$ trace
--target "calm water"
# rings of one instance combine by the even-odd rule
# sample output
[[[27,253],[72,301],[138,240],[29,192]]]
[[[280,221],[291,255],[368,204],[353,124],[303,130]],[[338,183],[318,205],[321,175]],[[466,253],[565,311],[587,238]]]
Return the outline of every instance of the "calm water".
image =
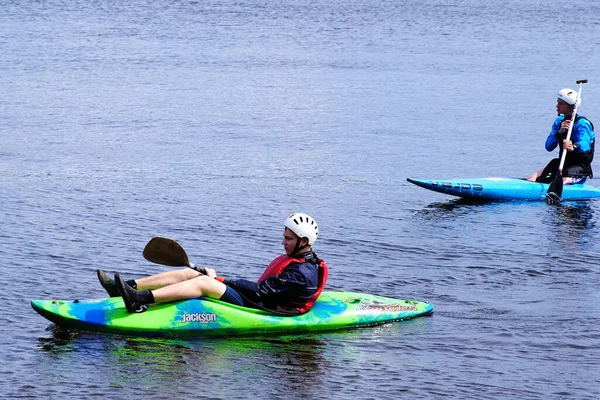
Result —
[[[0,398],[171,398],[484,399],[592,399],[600,397],[599,201],[572,203],[553,208],[544,204],[465,204],[408,184],[406,177],[527,176],[550,159],[542,145],[554,116],[556,90],[587,78],[581,112],[593,120],[599,120],[600,5],[595,1],[580,5],[551,0],[459,1],[346,0],[184,1],[0,1],[0,280],[2,286]],[[140,253],[152,235],[169,236],[181,242],[193,263],[213,266],[224,276],[257,278],[268,261],[281,252],[281,222],[292,211],[308,212],[318,220],[321,234],[316,249],[331,267],[328,287],[430,301],[437,307],[434,316],[370,329],[299,336],[175,341],[58,331],[29,307],[31,298],[92,298],[104,296],[93,271],[99,267],[131,277],[164,271],[166,267],[148,264]]]

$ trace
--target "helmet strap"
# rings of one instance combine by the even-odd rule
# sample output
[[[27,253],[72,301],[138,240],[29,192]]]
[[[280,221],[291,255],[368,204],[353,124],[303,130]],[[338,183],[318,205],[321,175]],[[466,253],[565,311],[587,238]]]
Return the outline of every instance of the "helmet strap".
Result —
[[[296,236],[298,239],[295,246],[293,251],[293,255],[297,255],[299,253],[300,249],[302,249],[309,246],[308,243],[308,238],[307,240],[307,244],[301,247],[300,246],[302,239],[304,239],[296,235]]]

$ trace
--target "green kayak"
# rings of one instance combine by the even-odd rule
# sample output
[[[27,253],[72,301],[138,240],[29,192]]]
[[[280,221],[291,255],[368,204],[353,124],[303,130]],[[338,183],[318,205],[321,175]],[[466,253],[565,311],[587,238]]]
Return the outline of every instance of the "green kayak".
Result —
[[[433,305],[426,302],[394,299],[380,296],[359,293],[335,291],[327,291],[322,294],[309,312],[298,316],[277,316],[264,311],[236,306],[217,300],[207,298],[195,299],[172,303],[151,305],[145,311],[138,313],[128,313],[120,297],[89,300],[32,300],[31,304],[34,310],[44,317],[62,327],[93,331],[140,336],[203,336],[254,335],[272,333],[296,333],[342,329],[381,324],[394,321],[400,321],[433,313]]]

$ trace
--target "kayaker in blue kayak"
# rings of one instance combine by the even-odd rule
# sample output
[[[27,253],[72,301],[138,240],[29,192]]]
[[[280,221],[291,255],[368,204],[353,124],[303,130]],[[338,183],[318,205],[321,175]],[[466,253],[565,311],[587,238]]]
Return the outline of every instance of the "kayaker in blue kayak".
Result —
[[[159,274],[139,279],[124,281],[117,272],[113,281],[102,269],[97,271],[100,282],[111,297],[122,296],[128,312],[143,310],[143,306],[154,303],[164,303],[200,297],[210,297],[241,306],[263,309],[282,315],[296,315],[304,313],[311,308],[326,284],[328,268],[312,249],[318,234],[318,226],[314,219],[305,214],[297,213],[291,215],[284,221],[283,243],[285,254],[272,261],[257,281],[241,279],[229,279],[218,277],[214,269],[206,267],[204,274],[189,268],[164,272]]]
[[[593,177],[591,163],[594,157],[595,137],[593,123],[581,115],[576,115],[571,134],[570,141],[566,139],[576,101],[581,105],[581,98],[577,99],[577,91],[569,88],[559,90],[556,108],[558,115],[546,140],[545,147],[548,152],[552,151],[558,146],[560,150],[559,157],[550,161],[547,166],[531,175],[527,180],[545,183],[551,183],[558,172],[561,154],[564,148],[568,149],[563,170],[563,184],[569,184],[584,183],[587,177]]]

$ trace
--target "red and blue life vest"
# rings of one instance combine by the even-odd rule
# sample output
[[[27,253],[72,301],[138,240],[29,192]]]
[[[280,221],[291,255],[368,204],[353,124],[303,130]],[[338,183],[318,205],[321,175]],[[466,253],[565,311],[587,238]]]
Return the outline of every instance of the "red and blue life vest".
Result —
[[[320,260],[318,267],[318,284],[316,292],[308,299],[301,303],[295,303],[293,310],[295,310],[302,314],[308,311],[313,305],[325,287],[328,275],[328,267],[324,261]],[[293,263],[303,263],[307,261],[303,258],[295,258],[285,255],[281,255],[273,260],[266,269],[258,280],[258,284],[270,277],[281,274],[287,266]]]

